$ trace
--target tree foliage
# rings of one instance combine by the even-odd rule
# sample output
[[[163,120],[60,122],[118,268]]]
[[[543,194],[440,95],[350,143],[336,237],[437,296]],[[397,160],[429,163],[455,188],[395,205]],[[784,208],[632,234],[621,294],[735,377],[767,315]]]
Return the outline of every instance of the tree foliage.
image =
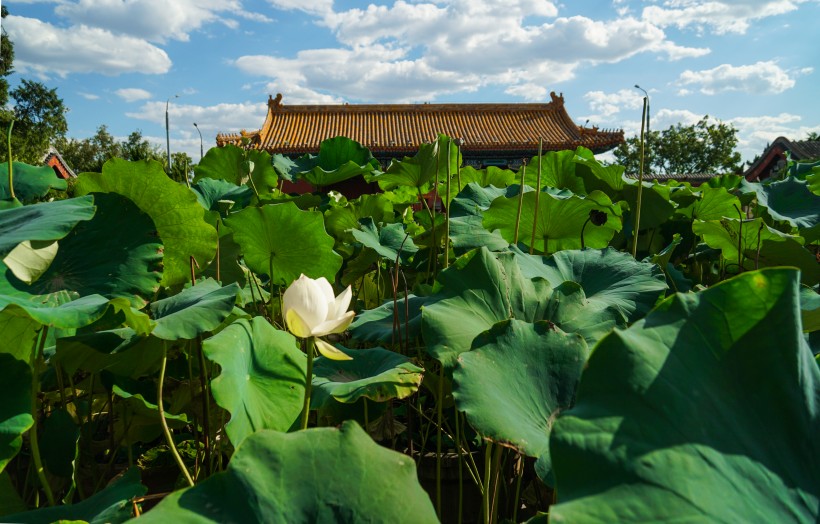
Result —
[[[685,174],[706,173],[715,174],[736,173],[741,171],[741,155],[735,149],[737,145],[737,130],[730,124],[712,120],[706,115],[696,124],[690,125],[676,124],[662,131],[651,131],[645,136],[644,172],[659,174]],[[635,136],[628,139],[613,152],[617,163],[625,166],[625,173],[638,175],[640,167],[640,136]]]

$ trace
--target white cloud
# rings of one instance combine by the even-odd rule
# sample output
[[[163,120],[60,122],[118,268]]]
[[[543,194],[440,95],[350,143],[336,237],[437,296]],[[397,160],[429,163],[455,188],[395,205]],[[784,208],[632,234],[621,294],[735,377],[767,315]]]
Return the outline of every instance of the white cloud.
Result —
[[[754,94],[778,94],[795,86],[794,78],[772,61],[761,61],[754,64],[737,66],[723,64],[712,69],[697,71],[686,70],[679,76],[678,84],[699,86],[699,90],[702,94],[711,95],[723,92],[744,92]],[[804,73],[805,69],[795,73],[795,76]]]
[[[115,94],[127,102],[132,102],[141,100],[145,100],[151,98],[151,93],[143,89],[137,88],[123,88],[115,91]]]
[[[77,94],[83,98],[87,100],[98,100],[100,97],[97,95],[92,93],[82,92],[78,92]]]
[[[811,132],[820,132],[820,125],[811,126],[803,124],[801,116],[788,113],[781,113],[777,115],[767,115],[733,118],[727,121],[738,129],[738,149],[743,157],[744,161],[750,161],[757,155],[762,154],[765,148],[779,136],[783,136],[791,140],[803,140]]]
[[[55,9],[56,14],[65,17],[75,24],[105,28],[112,32],[161,43],[170,39],[188,41],[190,33],[199,29],[205,24],[217,22],[237,25],[228,15],[238,14],[245,18],[255,18],[259,20],[270,20],[265,16],[245,12],[239,0],[111,0],[77,0],[61,2]]]
[[[643,11],[643,18],[648,21],[661,27],[674,26],[682,28],[691,26],[701,30],[709,26],[716,34],[735,33],[744,34],[753,21],[794,11],[801,4],[812,0],[663,0],[660,4],[646,7]]]
[[[593,115],[588,116],[591,120],[611,121],[611,117],[620,113],[621,109],[637,110],[641,108],[643,103],[643,94],[636,89],[622,89],[614,93],[606,93],[602,91],[592,91],[585,94],[584,98],[588,103]]]
[[[22,73],[30,72],[43,76],[52,73],[63,76],[73,73],[83,73],[96,72],[108,75],[126,73],[161,74],[170,70],[171,61],[164,51],[140,39],[114,34],[107,30],[82,25],[65,29],[31,18],[9,15],[4,21],[4,27],[15,46],[15,69]]]
[[[271,5],[275,8],[288,11],[291,10],[297,10],[306,12],[312,14],[328,14],[332,12],[333,8],[333,0],[268,0]]]
[[[548,94],[547,88],[541,85],[530,83],[512,85],[505,90],[505,93],[516,96],[528,101],[540,101],[545,99]]]

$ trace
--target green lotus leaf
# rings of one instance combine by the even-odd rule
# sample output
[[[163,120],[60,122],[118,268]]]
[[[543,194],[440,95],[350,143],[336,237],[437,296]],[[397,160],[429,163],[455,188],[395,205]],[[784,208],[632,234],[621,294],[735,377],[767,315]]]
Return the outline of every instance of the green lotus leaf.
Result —
[[[741,203],[737,196],[730,193],[725,189],[721,187],[717,188],[706,187],[701,189],[701,198],[693,204],[691,216],[688,218],[703,220],[719,220],[723,218],[737,218],[742,211]]]
[[[140,473],[138,468],[132,467],[101,491],[76,504],[42,508],[37,510],[5,516],[3,520],[28,524],[49,524],[55,522],[79,521],[91,524],[118,524],[126,521],[132,516],[132,500],[146,494],[147,488],[140,482]]]
[[[541,479],[551,483],[551,470],[549,454],[549,438],[552,425],[561,411],[572,407],[578,382],[589,351],[586,343],[580,335],[562,333],[547,322],[532,323],[511,319],[496,324],[473,341],[472,350],[461,354],[453,374],[454,387],[453,394],[458,408],[466,413],[467,419],[475,430],[484,437],[514,448],[526,455],[538,458],[536,469]]]
[[[405,157],[400,161],[393,160],[385,172],[366,177],[368,181],[378,183],[380,188],[385,191],[400,187],[409,187],[419,189],[434,181],[437,173],[439,181],[446,181],[448,172],[448,158],[449,160],[449,172],[452,176],[456,174],[458,167],[461,163],[461,156],[458,149],[448,136],[441,134],[434,142],[422,144],[414,157]]]
[[[614,308],[622,312],[628,321],[632,322],[646,315],[666,290],[663,274],[655,264],[637,261],[627,254],[611,248],[600,250],[565,250],[548,257],[534,256],[526,254],[516,248],[512,248],[522,273],[527,278],[544,277],[555,287],[566,281],[576,282],[582,287],[592,311]]]
[[[800,230],[800,234],[809,242],[820,239],[820,196],[811,192],[807,182],[793,177],[766,184],[753,183],[747,185],[756,193],[758,204],[766,208],[767,212],[774,220],[787,222],[791,226]]]
[[[15,488],[8,473],[4,471],[0,473],[0,516],[15,513],[26,511],[26,505],[17,493]]]
[[[804,332],[812,332],[820,330],[820,294],[807,286],[801,286],[800,293],[800,302],[802,323]]]
[[[75,460],[78,454],[78,443],[80,435],[80,429],[72,417],[65,408],[57,408],[50,413],[43,423],[39,441],[42,452],[42,459],[46,469],[52,474],[64,478],[73,478]]]
[[[350,230],[359,228],[359,219],[369,217],[376,223],[385,223],[394,221],[393,204],[382,194],[374,194],[372,195],[364,195],[354,200],[348,201],[346,205],[339,207],[332,207],[325,212],[325,225],[328,231],[337,241],[337,245],[341,243],[352,243],[354,240]]]
[[[438,522],[432,503],[418,482],[415,464],[411,458],[376,444],[356,423],[348,421],[339,428],[318,428],[286,434],[274,431],[260,431],[248,437],[236,451],[226,471],[214,475],[192,488],[173,492],[154,508],[138,518],[141,524],[176,522],[325,522],[417,523],[421,524]]]
[[[40,326],[46,326],[64,329],[75,329],[90,325],[104,316],[110,309],[118,313],[122,313],[140,325],[142,321],[138,313],[133,312],[127,300],[120,298],[108,299],[99,295],[88,295],[75,300],[57,305],[28,300],[23,298],[4,295],[0,295],[0,311],[13,316],[32,319]]]
[[[98,331],[59,338],[56,343],[56,352],[54,358],[68,374],[81,370],[91,373],[97,373],[104,370],[119,376],[136,378],[156,372],[162,357],[164,340],[139,333],[130,328],[119,328],[115,329]]]
[[[525,183],[538,190],[547,187],[558,189],[567,189],[576,194],[586,194],[583,180],[576,175],[576,151],[569,150],[561,151],[547,151],[540,157],[541,173],[541,185],[537,188],[539,157],[532,157],[526,165]],[[579,148],[579,153],[588,153],[591,158],[591,153],[583,148]],[[516,181],[521,179],[520,173],[524,165],[516,176]]]
[[[292,182],[296,182],[296,164],[293,160],[286,156],[281,154],[273,154],[271,158],[271,162],[275,172],[280,180],[286,180]]]
[[[0,210],[0,256],[4,256],[22,241],[47,241],[63,239],[79,222],[89,220],[94,216],[96,210],[93,197],[89,195],[82,197],[41,203],[10,209]]]
[[[450,240],[455,250],[459,254],[476,247],[486,247],[492,251],[505,250],[509,244],[497,230],[491,231],[484,228],[483,223],[484,212],[489,209],[493,201],[502,196],[510,198],[518,195],[519,185],[503,188],[491,187],[482,187],[475,183],[469,183],[464,188],[453,200],[450,207]],[[525,191],[533,189],[525,186]]]
[[[50,166],[34,166],[20,162],[13,162],[13,185],[16,198],[23,203],[31,202],[46,195],[50,189],[67,190],[67,181],[58,177]],[[0,166],[0,199],[9,199],[11,196],[8,181],[8,162],[2,162]]]
[[[15,358],[24,362],[30,362],[31,356],[35,343],[40,324],[27,315],[19,316],[3,310],[0,314],[0,340],[4,341],[0,349],[0,353],[6,353],[11,355]]]
[[[133,201],[139,209],[153,220],[164,248],[162,286],[169,286],[190,280],[191,256],[202,267],[213,259],[216,251],[217,234],[213,227],[203,220],[204,210],[198,203],[195,194],[184,186],[174,182],[166,176],[160,163],[155,161],[131,162],[116,158],[104,163],[102,173],[83,173],[78,178],[76,193],[82,195],[89,193],[117,193]],[[222,150],[224,148],[213,148],[209,152]]]
[[[250,269],[260,274],[266,274],[277,284],[288,285],[302,274],[315,278],[324,277],[331,281],[335,280],[335,276],[342,264],[342,258],[333,249],[334,241],[325,230],[322,215],[319,211],[300,211],[293,202],[259,207],[247,208],[230,216],[224,223],[234,231],[234,239],[242,248],[245,262]]]
[[[820,427],[820,371],[805,343],[799,320],[799,276],[793,269],[775,268],[746,273],[697,294],[678,294],[664,301],[644,319],[624,331],[614,331],[596,346],[582,375],[575,407],[559,416],[552,430],[550,452],[557,483],[557,504],[550,508],[550,522],[783,522],[815,522],[819,516],[820,448],[815,437]]]
[[[695,220],[692,227],[694,233],[702,236],[705,243],[716,249],[720,249],[727,262],[737,268],[739,263],[738,256],[739,243],[743,259],[742,268],[749,270],[759,267],[784,266],[795,266],[802,270],[801,280],[804,284],[812,286],[820,282],[820,268],[813,254],[803,247],[804,238],[783,233],[766,225],[761,218],[741,222],[737,219],[725,218],[719,221],[705,221]]]
[[[592,210],[601,211],[607,213],[607,222],[601,226],[587,225],[584,236],[586,247],[601,248],[606,247],[616,232],[621,230],[621,211],[603,192],[594,191],[585,197],[574,195],[570,197],[557,197],[542,191],[539,196],[537,223],[535,225],[535,243],[533,247],[538,251],[552,253],[565,249],[577,249],[582,247],[581,231]],[[518,215],[519,197],[496,198],[484,215],[483,226],[490,231],[498,230],[507,243],[515,243],[515,226]],[[536,192],[524,193],[521,209],[518,238],[518,242],[530,246],[532,241],[535,212]]]
[[[398,257],[402,263],[407,263],[413,254],[418,252],[418,248],[406,232],[404,225],[400,223],[384,224],[378,228],[371,217],[360,219],[358,228],[351,231],[353,237],[365,247],[374,250],[380,257],[394,263]]]
[[[195,174],[194,182],[198,183],[202,180],[208,178],[218,180],[224,180],[238,186],[247,185],[256,190],[260,194],[268,193],[278,186],[279,179],[273,167],[270,154],[263,150],[253,149],[246,150],[237,146],[230,144],[223,147],[215,147],[210,149],[194,169]]]
[[[728,192],[738,188],[741,182],[742,176],[734,174],[725,174],[723,175],[719,175],[710,178],[702,185],[714,188],[721,187],[726,189]]]
[[[321,141],[318,155],[305,155],[295,160],[293,170],[297,177],[301,177],[315,187],[322,187],[337,183],[357,176],[375,174],[379,173],[378,162],[372,155],[369,149],[349,138],[342,136],[339,136]]]
[[[236,297],[240,290],[236,283],[223,287],[213,279],[206,279],[168,298],[151,303],[150,308],[152,315],[156,322],[152,335],[165,340],[191,339],[217,328],[231,313],[236,302]]]
[[[243,208],[250,204],[253,193],[249,187],[245,186],[240,186],[224,179],[206,178],[202,178],[195,184],[191,186],[197,197],[198,203],[206,210],[221,212],[225,216],[227,207],[235,211]]]
[[[579,165],[576,169],[576,174],[583,179],[587,193],[596,190],[603,191],[615,202],[624,200],[628,203],[633,215],[637,207],[637,199],[640,185],[639,181],[625,176],[623,166],[617,165],[603,165],[597,159],[576,155],[575,162]],[[643,189],[641,193],[641,230],[647,230],[665,223],[675,210],[675,203],[671,201],[671,188],[654,182],[643,182]]]
[[[322,357],[317,358],[314,363],[313,373],[312,408],[322,407],[333,399],[338,402],[352,403],[363,397],[376,402],[384,402],[391,399],[401,399],[409,396],[416,392],[421,383],[424,370],[412,363],[410,359],[402,355],[379,347],[359,350],[352,350],[336,346],[343,352],[352,357],[352,360],[333,360]]]
[[[23,441],[23,435],[33,425],[32,410],[32,373],[28,361],[19,360],[12,354],[2,351],[0,355],[0,384],[2,384],[4,401],[0,403],[0,473],[4,470],[11,459],[15,457],[21,448]]]
[[[46,272],[56,256],[59,246],[57,241],[30,241],[26,240],[19,244],[7,254],[3,261],[6,266],[17,279],[28,285],[30,285]]]
[[[398,314],[394,315],[394,300],[385,301],[382,305],[372,309],[363,311],[357,317],[348,329],[353,339],[360,341],[393,344],[397,343],[401,340],[394,340],[394,316],[398,323],[397,335],[402,339],[406,338],[412,340],[420,334],[422,317],[421,316],[421,308],[435,298],[410,294],[407,299],[401,298],[396,303]]]
[[[158,289],[162,275],[163,247],[156,237],[156,229],[150,217],[142,212],[128,199],[118,195],[101,193],[96,195],[97,211],[92,219],[78,224],[66,237],[59,241],[59,249],[54,259],[47,269],[36,281],[29,285],[22,281],[4,264],[0,263],[0,268],[6,275],[0,275],[0,293],[21,296],[44,296],[66,292],[82,296],[100,294],[109,297],[126,297],[137,307],[143,307]]]
[[[302,410],[306,375],[306,358],[298,348],[295,338],[287,332],[276,330],[263,317],[257,317],[250,321],[242,319],[236,321],[216,335],[203,342],[203,350],[206,357],[220,366],[222,373],[212,381],[211,386],[215,402],[232,415],[225,428],[232,445],[237,446],[251,434],[262,429],[288,430],[298,418]]]

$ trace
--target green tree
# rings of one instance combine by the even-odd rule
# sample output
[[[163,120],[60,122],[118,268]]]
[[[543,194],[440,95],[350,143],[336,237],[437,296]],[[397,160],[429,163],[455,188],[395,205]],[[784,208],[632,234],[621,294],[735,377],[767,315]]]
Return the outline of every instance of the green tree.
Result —
[[[193,178],[195,165],[193,160],[187,153],[181,152],[174,152],[172,155],[172,164],[170,178],[177,182],[184,183],[186,182],[186,176],[189,180]]]
[[[121,156],[121,144],[110,133],[106,125],[100,125],[94,136],[82,140],[74,139],[62,139],[57,141],[56,146],[68,165],[77,172],[101,172],[103,164],[108,160],[115,157]]]
[[[15,103],[12,112],[3,114],[0,124],[4,130],[8,129],[13,117],[14,123],[12,138],[13,159],[31,164],[39,164],[52,143],[65,136],[67,129],[65,114],[67,109],[55,89],[50,89],[40,82],[23,79],[20,84],[9,93]],[[5,162],[7,154],[5,148],[0,148],[0,158]]]
[[[152,146],[148,140],[143,137],[141,130],[136,130],[130,133],[126,140],[120,142],[120,156],[125,159],[130,161],[147,160],[157,160],[164,164],[166,163],[166,157],[163,151],[157,146]]]
[[[5,107],[9,99],[8,93],[9,85],[7,78],[13,71],[14,48],[5,30],[2,30],[0,37],[0,111],[5,111]],[[5,6],[0,6],[2,13],[2,18],[6,18],[8,12]]]
[[[644,172],[671,175],[705,173],[715,174],[736,173],[742,171],[740,154],[735,150],[737,143],[737,130],[730,124],[711,121],[707,115],[694,125],[677,124],[662,131],[652,131],[645,136],[645,157]],[[640,136],[635,136],[628,139],[614,151],[616,162],[624,166],[627,174],[638,174],[640,163]]]

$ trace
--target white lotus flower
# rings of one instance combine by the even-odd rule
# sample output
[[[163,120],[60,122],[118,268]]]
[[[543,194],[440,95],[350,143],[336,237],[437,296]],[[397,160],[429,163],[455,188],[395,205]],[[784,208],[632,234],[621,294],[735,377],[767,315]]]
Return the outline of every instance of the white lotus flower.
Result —
[[[351,357],[319,338],[328,334],[344,332],[351,323],[355,315],[354,311],[347,311],[352,295],[350,285],[336,297],[333,289],[326,278],[312,279],[303,274],[292,283],[283,294],[283,316],[288,330],[297,337],[303,338],[314,337],[316,346],[320,353],[328,358],[336,360],[350,360]]]

